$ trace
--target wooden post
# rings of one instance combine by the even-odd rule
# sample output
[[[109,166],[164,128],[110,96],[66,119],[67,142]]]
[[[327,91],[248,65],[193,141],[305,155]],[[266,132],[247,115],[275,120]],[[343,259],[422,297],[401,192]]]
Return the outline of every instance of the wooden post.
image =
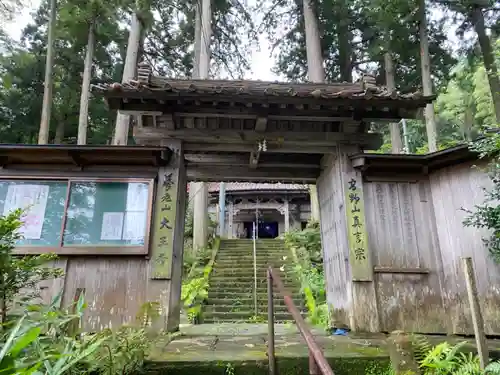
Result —
[[[475,274],[473,266],[473,262],[471,257],[462,257],[462,263],[466,281],[467,290],[472,318],[478,354],[480,359],[480,367],[484,370],[489,360],[489,356],[484,327],[484,323],[479,303],[479,301]]]
[[[395,375],[415,375],[420,374],[419,366],[414,357],[413,346],[411,341],[407,334],[401,331],[393,331],[390,335],[387,340],[391,364]]]
[[[285,229],[285,233],[290,231],[290,224],[289,205],[289,201],[287,200],[285,200],[284,205],[284,213]]]

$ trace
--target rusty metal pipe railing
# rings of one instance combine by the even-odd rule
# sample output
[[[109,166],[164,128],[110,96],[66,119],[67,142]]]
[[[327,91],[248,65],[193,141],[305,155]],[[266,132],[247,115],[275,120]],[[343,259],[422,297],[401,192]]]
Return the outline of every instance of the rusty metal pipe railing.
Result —
[[[276,375],[275,345],[274,328],[274,298],[273,283],[282,296],[289,312],[292,316],[299,331],[308,346],[309,354],[309,371],[310,375],[334,375],[333,371],[326,359],[321,349],[316,342],[312,334],[306,324],[302,316],[294,303],[290,293],[286,290],[282,281],[278,273],[270,266],[267,271],[268,291],[268,348],[269,370],[269,375]]]

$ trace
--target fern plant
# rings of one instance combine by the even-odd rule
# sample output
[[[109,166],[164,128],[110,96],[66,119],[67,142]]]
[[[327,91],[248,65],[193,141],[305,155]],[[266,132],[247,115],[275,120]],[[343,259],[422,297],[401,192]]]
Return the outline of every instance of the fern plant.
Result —
[[[416,336],[413,341],[415,356],[422,370],[423,375],[483,375],[487,374],[492,375],[500,375],[500,362],[494,362],[488,365],[484,371],[480,367],[479,357],[472,353],[464,353],[463,349],[467,342],[462,342],[453,346],[446,341],[433,347],[423,336]]]

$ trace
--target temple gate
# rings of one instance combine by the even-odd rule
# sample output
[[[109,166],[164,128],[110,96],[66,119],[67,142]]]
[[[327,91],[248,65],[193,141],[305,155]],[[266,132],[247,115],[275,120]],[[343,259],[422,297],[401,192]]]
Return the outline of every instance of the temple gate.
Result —
[[[370,122],[394,122],[404,118],[415,117],[417,110],[433,100],[417,94],[401,94],[376,86],[372,77],[365,76],[355,83],[331,84],[302,84],[241,81],[193,80],[176,80],[152,75],[150,67],[142,64],[138,70],[138,81],[94,87],[94,92],[104,95],[110,108],[138,116],[133,132],[137,142],[144,145],[174,146],[178,160],[186,162],[172,173],[181,181],[232,181],[317,183],[320,205],[322,239],[327,280],[328,301],[336,324],[369,331],[379,331],[375,286],[369,239],[366,230],[362,171],[353,167],[350,157],[364,150],[377,149],[382,143],[381,135],[369,132]],[[179,256],[180,237],[176,237],[169,248],[159,249],[161,218],[156,216],[152,253],[159,259],[171,259],[172,252]],[[173,259],[172,269],[179,267],[181,259]],[[170,277],[168,272],[159,272],[155,277]],[[171,285],[177,293],[179,287]]]

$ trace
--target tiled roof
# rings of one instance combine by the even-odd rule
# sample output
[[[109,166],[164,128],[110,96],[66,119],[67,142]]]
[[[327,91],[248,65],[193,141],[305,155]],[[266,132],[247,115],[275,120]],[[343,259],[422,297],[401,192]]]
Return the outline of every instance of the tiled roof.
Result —
[[[208,95],[260,97],[288,97],[326,99],[366,99],[407,100],[411,101],[416,100],[432,101],[433,97],[425,97],[419,92],[404,94],[389,90],[385,87],[376,85],[374,77],[366,75],[354,83],[286,83],[244,80],[198,80],[176,79],[152,75],[152,71],[149,65],[139,64],[138,79],[123,83],[100,84],[92,86],[92,91],[104,93],[142,93],[149,95],[158,92],[168,95]]]
[[[308,189],[307,185],[297,184],[284,184],[276,183],[278,184],[268,183],[258,183],[236,182],[226,183],[226,192],[236,191],[267,190],[306,190]],[[218,192],[220,183],[208,183],[208,192]]]

